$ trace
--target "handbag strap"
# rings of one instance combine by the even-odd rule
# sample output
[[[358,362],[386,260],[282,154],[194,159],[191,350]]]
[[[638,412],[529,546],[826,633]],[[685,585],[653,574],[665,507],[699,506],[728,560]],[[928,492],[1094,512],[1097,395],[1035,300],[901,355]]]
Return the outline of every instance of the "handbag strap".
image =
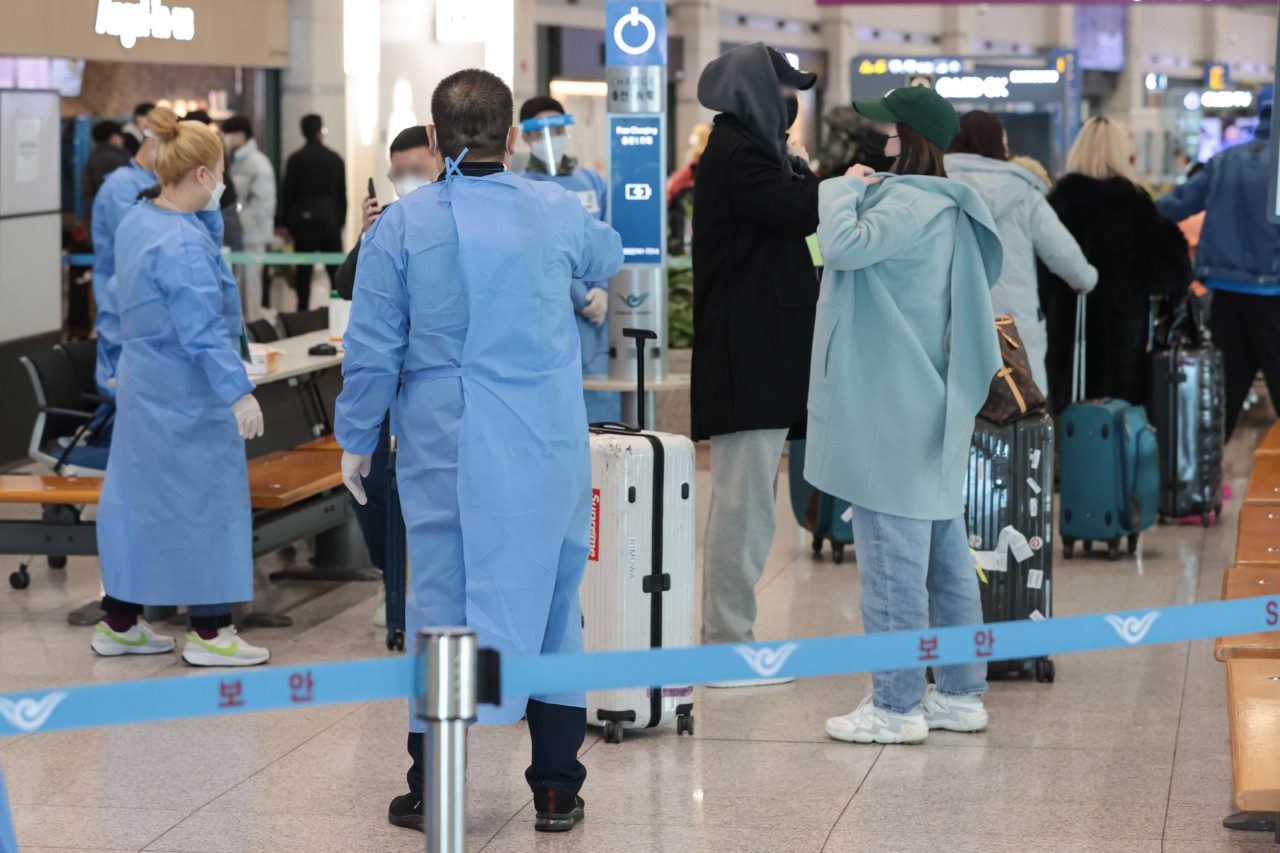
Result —
[[[997,372],[997,376],[1004,378],[1013,394],[1021,412],[1024,414],[1028,411],[1027,405],[1012,376],[1013,371],[1008,367],[1003,367]]]

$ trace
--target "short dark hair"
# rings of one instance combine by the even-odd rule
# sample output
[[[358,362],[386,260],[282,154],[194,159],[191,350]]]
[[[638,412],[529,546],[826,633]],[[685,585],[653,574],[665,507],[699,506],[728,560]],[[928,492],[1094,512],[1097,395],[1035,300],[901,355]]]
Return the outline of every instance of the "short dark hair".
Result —
[[[406,128],[400,131],[390,144],[390,155],[403,151],[419,147],[430,147],[430,140],[425,126],[418,125]]]
[[[944,163],[944,153],[940,146],[929,140],[908,125],[900,122],[896,125],[901,149],[892,171],[899,175],[921,175],[947,178]]]
[[[323,130],[324,124],[322,117],[317,114],[308,114],[303,117],[300,122],[301,131],[304,137],[309,140],[318,138]]]
[[[438,84],[432,95],[431,110],[436,130],[437,146],[442,155],[455,160],[466,148],[474,159],[501,158],[505,152],[507,135],[512,125],[513,95],[506,83],[490,72],[478,69],[464,69],[448,76]]]
[[[247,116],[237,114],[230,117],[221,123],[221,130],[224,134],[237,133],[244,133],[247,140],[254,137],[252,122]]]
[[[999,117],[993,113],[975,110],[962,114],[959,118],[960,130],[947,150],[951,153],[968,153],[1002,161],[1007,160],[1008,154],[1004,141],[1005,129]]]
[[[206,110],[200,109],[191,111],[181,118],[182,121],[197,121],[203,124],[208,125],[212,124],[212,118]]]
[[[521,123],[542,113],[549,111],[564,114],[565,110],[561,102],[549,96],[538,96],[533,98],[526,100],[520,108],[519,119]]]
[[[150,102],[143,102],[136,106],[133,112],[135,119],[145,117],[155,108],[155,104]]]
[[[92,132],[92,138],[94,142],[102,143],[109,141],[112,136],[122,135],[122,128],[120,124],[113,120],[103,120],[94,125]]]

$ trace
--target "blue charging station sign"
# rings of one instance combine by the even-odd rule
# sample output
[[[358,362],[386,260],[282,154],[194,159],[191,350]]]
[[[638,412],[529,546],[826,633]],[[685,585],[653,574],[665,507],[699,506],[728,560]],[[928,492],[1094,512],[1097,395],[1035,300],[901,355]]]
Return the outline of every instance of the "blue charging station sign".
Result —
[[[611,174],[610,197],[611,224],[622,238],[624,263],[658,263],[662,262],[665,191],[661,183],[663,143],[661,117],[651,115],[627,115],[611,114],[609,120]]]
[[[611,0],[606,5],[606,66],[665,66],[667,61],[666,3],[659,0]]]

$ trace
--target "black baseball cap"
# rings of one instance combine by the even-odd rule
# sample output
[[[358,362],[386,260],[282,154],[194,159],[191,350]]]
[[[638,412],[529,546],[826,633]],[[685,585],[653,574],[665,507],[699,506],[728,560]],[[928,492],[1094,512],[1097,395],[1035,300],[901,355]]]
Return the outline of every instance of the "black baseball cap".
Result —
[[[817,73],[803,72],[793,67],[781,52],[772,47],[767,48],[773,66],[780,84],[789,85],[799,90],[807,90],[813,87],[817,80]]]

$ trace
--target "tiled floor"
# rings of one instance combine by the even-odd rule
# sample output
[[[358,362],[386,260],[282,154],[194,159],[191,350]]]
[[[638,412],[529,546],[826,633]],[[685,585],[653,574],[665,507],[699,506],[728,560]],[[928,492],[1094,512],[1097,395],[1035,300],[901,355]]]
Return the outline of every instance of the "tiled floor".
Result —
[[[696,692],[697,737],[677,738],[671,729],[629,735],[622,745],[604,744],[593,729],[585,746],[587,823],[567,836],[537,836],[522,773],[528,755],[527,731],[521,725],[471,730],[469,832],[472,851],[663,851],[945,853],[1203,853],[1277,850],[1268,836],[1229,834],[1220,820],[1232,810],[1223,669],[1204,642],[1061,656],[1055,685],[1005,681],[991,685],[989,731],[975,736],[935,732],[924,746],[856,746],[829,741],[821,728],[826,717],[849,711],[869,689],[868,675],[815,679],[780,687]],[[422,836],[386,824],[385,805],[404,789],[406,707],[393,702],[0,739],[0,755],[23,851],[163,851],[193,853],[422,850]],[[1236,495],[1218,527],[1159,527],[1144,535],[1138,559],[1056,561],[1056,615],[1214,600],[1233,552],[1237,509],[1264,424],[1248,420],[1228,449],[1227,473]],[[0,592],[0,691],[183,673],[175,658],[96,659],[88,649],[89,629],[68,627],[64,613],[99,594],[96,559],[72,558],[63,573],[37,563],[29,590]],[[861,627],[856,563],[814,557],[791,515],[783,476],[779,485],[778,533],[760,589],[759,639],[859,632]],[[260,561],[263,608],[292,614],[295,628],[251,632],[282,663],[386,655],[372,621],[375,584],[267,584],[264,576],[280,559]],[[0,578],[13,569],[17,559],[2,557]],[[707,494],[708,474],[699,472],[699,493]]]

